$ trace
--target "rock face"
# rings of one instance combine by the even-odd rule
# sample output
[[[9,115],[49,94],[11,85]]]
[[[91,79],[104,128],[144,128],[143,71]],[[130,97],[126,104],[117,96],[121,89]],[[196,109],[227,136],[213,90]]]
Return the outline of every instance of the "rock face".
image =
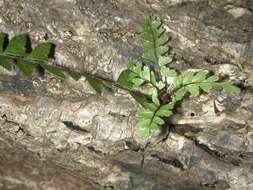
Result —
[[[76,82],[71,79],[61,81],[49,75],[43,77],[35,76],[31,79],[24,78],[16,72],[8,72],[1,68],[0,87],[0,190],[86,189],[155,190],[201,190],[210,189],[249,190],[253,189],[253,76],[253,0],[152,0],[148,1],[136,0],[14,0],[6,1],[0,0],[0,30],[12,36],[22,33],[29,33],[32,43],[50,40],[56,44],[55,62],[79,71],[89,71],[115,80],[129,60],[135,59],[141,52],[138,37],[138,31],[144,12],[151,11],[161,18],[172,38],[171,43],[176,60],[174,67],[181,71],[190,68],[204,68],[228,77],[242,87],[241,96],[232,96],[223,92],[214,92],[209,95],[203,95],[199,98],[187,100],[178,108],[177,113],[171,120],[174,125],[167,137],[160,140],[154,139],[147,143],[140,130],[134,127],[137,120],[135,114],[140,107],[126,92],[116,89],[112,92],[104,91],[102,96],[97,96],[84,79]]]

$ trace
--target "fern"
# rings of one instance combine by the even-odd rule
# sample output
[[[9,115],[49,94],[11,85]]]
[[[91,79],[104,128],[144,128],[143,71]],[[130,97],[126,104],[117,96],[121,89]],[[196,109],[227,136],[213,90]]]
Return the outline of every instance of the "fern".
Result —
[[[144,137],[147,137],[165,123],[165,119],[173,114],[174,108],[177,102],[183,100],[184,97],[188,95],[195,97],[204,92],[208,93],[212,89],[224,90],[231,93],[238,94],[241,90],[229,81],[221,82],[217,75],[211,75],[203,70],[197,71],[199,72],[187,71],[179,75],[170,65],[173,61],[173,57],[168,56],[169,52],[168,43],[168,36],[159,19],[151,15],[145,15],[144,20],[144,24],[141,30],[141,37],[143,49],[142,61],[134,64],[131,63],[128,69],[122,72],[118,80],[123,86],[127,81],[127,85],[134,88],[142,86],[147,86],[149,89],[149,94],[150,98],[143,105],[145,110],[138,113],[140,120],[137,126],[144,129]]]
[[[235,94],[239,94],[241,90],[229,81],[220,81],[219,76],[210,74],[204,70],[200,70],[196,72],[189,70],[183,73],[179,73],[170,66],[174,59],[169,54],[168,42],[169,38],[160,20],[152,15],[145,15],[143,25],[141,29],[141,40],[143,48],[143,54],[139,60],[129,64],[127,69],[122,71],[117,81],[113,81],[103,77],[90,74],[86,72],[76,72],[61,66],[46,64],[49,58],[54,45],[51,43],[40,43],[32,50],[29,46],[29,39],[27,35],[23,34],[13,37],[8,44],[4,33],[0,33],[0,65],[10,72],[15,64],[26,77],[31,77],[35,69],[43,69],[57,77],[64,79],[67,74],[75,80],[79,80],[81,76],[85,76],[89,84],[95,89],[98,94],[102,94],[102,89],[106,88],[110,89],[115,86],[129,91],[132,97],[143,106],[144,110],[138,113],[139,121],[137,126],[143,129],[146,138],[166,122],[166,118],[172,115],[175,106],[177,102],[182,101],[185,96],[189,95],[195,97],[201,94],[202,92],[207,93],[212,89],[223,90]],[[148,90],[147,94],[143,94],[138,89],[144,85]]]

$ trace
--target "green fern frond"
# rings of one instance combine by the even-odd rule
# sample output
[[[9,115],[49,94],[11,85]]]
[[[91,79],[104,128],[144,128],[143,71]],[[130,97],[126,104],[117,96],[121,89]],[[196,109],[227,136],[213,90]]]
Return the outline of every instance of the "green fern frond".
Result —
[[[139,124],[138,122],[137,127],[142,128],[144,131],[144,135],[146,138],[150,136],[150,134],[156,130],[162,125],[165,123],[164,118],[167,117],[168,117],[174,113],[172,112],[173,106],[170,104],[162,105],[158,105],[154,103],[147,103],[147,110],[137,113],[140,119]]]
[[[215,75],[208,76],[208,73],[202,70],[198,71],[199,72],[188,71],[182,75],[181,75],[176,79],[172,85],[172,88],[177,89],[175,90],[176,98],[178,101],[183,99],[183,98],[186,94],[188,91],[191,95],[191,96],[195,97],[199,95],[201,91],[208,93],[211,89],[224,90],[230,93],[235,94],[239,94],[241,89],[232,84],[232,82],[227,81],[223,82],[219,82],[219,76]]]
[[[144,52],[142,57],[147,60],[155,64],[167,65],[172,61],[168,58],[166,59],[162,57],[165,54],[169,51],[169,49],[166,45],[168,41],[168,36],[167,38],[166,32],[162,25],[161,21],[157,18],[156,18],[152,15],[148,14],[144,16],[144,23],[141,29],[141,38]]]
[[[4,48],[6,35],[0,31],[0,65],[4,68],[10,71],[13,69],[12,65],[16,65],[25,76],[30,77],[32,76],[34,71],[38,68],[42,69],[48,72],[61,79],[65,79],[65,73],[67,73],[75,80],[79,80],[83,74],[85,76],[88,82],[94,89],[98,94],[101,94],[103,88],[110,88],[107,82],[102,79],[97,79],[89,74],[85,73],[81,74],[79,73],[73,72],[67,69],[53,65],[50,65],[46,63],[50,57],[50,55],[54,47],[54,44],[47,42],[38,44],[32,51],[27,51],[32,49],[29,46],[29,39],[28,35],[24,34],[19,35],[12,38],[5,49],[5,46]]]

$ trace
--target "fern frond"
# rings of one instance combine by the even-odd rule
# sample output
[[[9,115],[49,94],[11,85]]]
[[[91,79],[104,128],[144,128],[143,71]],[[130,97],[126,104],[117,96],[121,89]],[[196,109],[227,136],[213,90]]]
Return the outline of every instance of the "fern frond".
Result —
[[[139,127],[143,129],[144,131],[144,135],[146,138],[150,136],[150,134],[159,128],[159,126],[163,125],[165,123],[164,118],[169,116],[172,115],[172,111],[173,107],[172,104],[161,105],[157,105],[153,103],[149,103],[145,106],[147,106],[147,110],[143,111],[138,113],[139,118],[141,119],[137,125],[137,127]]]
[[[88,82],[94,89],[98,94],[101,94],[102,88],[110,88],[108,83],[113,82],[101,77],[97,77],[88,73],[80,73],[74,72],[66,68],[59,66],[46,64],[54,47],[54,44],[47,42],[38,44],[33,50],[29,46],[29,38],[27,34],[23,34],[13,37],[5,48],[5,41],[6,35],[0,31],[0,65],[4,68],[10,71],[13,69],[12,65],[16,65],[25,76],[31,77],[34,71],[39,68],[44,70],[50,73],[59,78],[64,79],[65,77],[65,73],[67,73],[75,80],[80,80],[81,76],[85,76]]]
[[[233,82],[227,81],[222,81],[220,82],[219,76],[215,75],[208,76],[208,73],[202,70],[201,70],[197,72],[189,71],[178,77],[174,82],[171,87],[174,89],[175,95],[175,99],[178,101],[182,100],[183,98],[187,93],[188,92],[194,97],[198,96],[200,93],[200,91],[207,92],[205,93],[210,92],[211,89],[224,90],[228,92],[229,93],[235,94],[239,94],[241,89],[231,83]]]
[[[168,57],[167,59],[163,58],[162,59],[163,55],[169,51],[169,49],[166,45],[168,41],[168,38],[160,20],[151,15],[147,14],[144,18],[144,23],[141,29],[141,36],[143,47],[144,52],[143,54],[143,58],[150,61],[151,62],[158,65],[160,63],[159,62],[163,65],[169,64],[170,60]]]

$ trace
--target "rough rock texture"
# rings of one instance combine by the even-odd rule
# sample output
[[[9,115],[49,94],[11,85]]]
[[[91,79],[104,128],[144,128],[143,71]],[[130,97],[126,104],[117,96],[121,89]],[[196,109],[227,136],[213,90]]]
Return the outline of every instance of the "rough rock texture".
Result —
[[[0,0],[0,30],[9,34],[11,37],[22,32],[29,33],[33,44],[39,41],[53,41],[56,45],[55,62],[80,71],[87,71],[105,76],[112,79],[116,79],[129,60],[136,58],[141,51],[138,39],[138,31],[144,11],[152,11],[162,18],[172,38],[171,45],[177,61],[173,66],[181,71],[190,68],[204,68],[228,77],[242,87],[241,96],[232,96],[223,92],[214,92],[209,95],[203,95],[199,98],[187,100],[182,104],[177,113],[171,120],[174,125],[167,137],[159,140],[159,134],[154,135],[148,144],[142,137],[141,131],[134,127],[136,120],[135,113],[140,108],[125,91],[114,89],[113,92],[104,91],[102,96],[97,96],[84,79],[78,82],[68,79],[62,82],[49,75],[43,77],[35,76],[31,79],[27,79],[14,72],[0,71],[0,190],[89,189],[146,190],[201,190],[210,189],[249,190],[253,189],[253,49],[253,0],[151,0],[147,1],[135,0]]]

